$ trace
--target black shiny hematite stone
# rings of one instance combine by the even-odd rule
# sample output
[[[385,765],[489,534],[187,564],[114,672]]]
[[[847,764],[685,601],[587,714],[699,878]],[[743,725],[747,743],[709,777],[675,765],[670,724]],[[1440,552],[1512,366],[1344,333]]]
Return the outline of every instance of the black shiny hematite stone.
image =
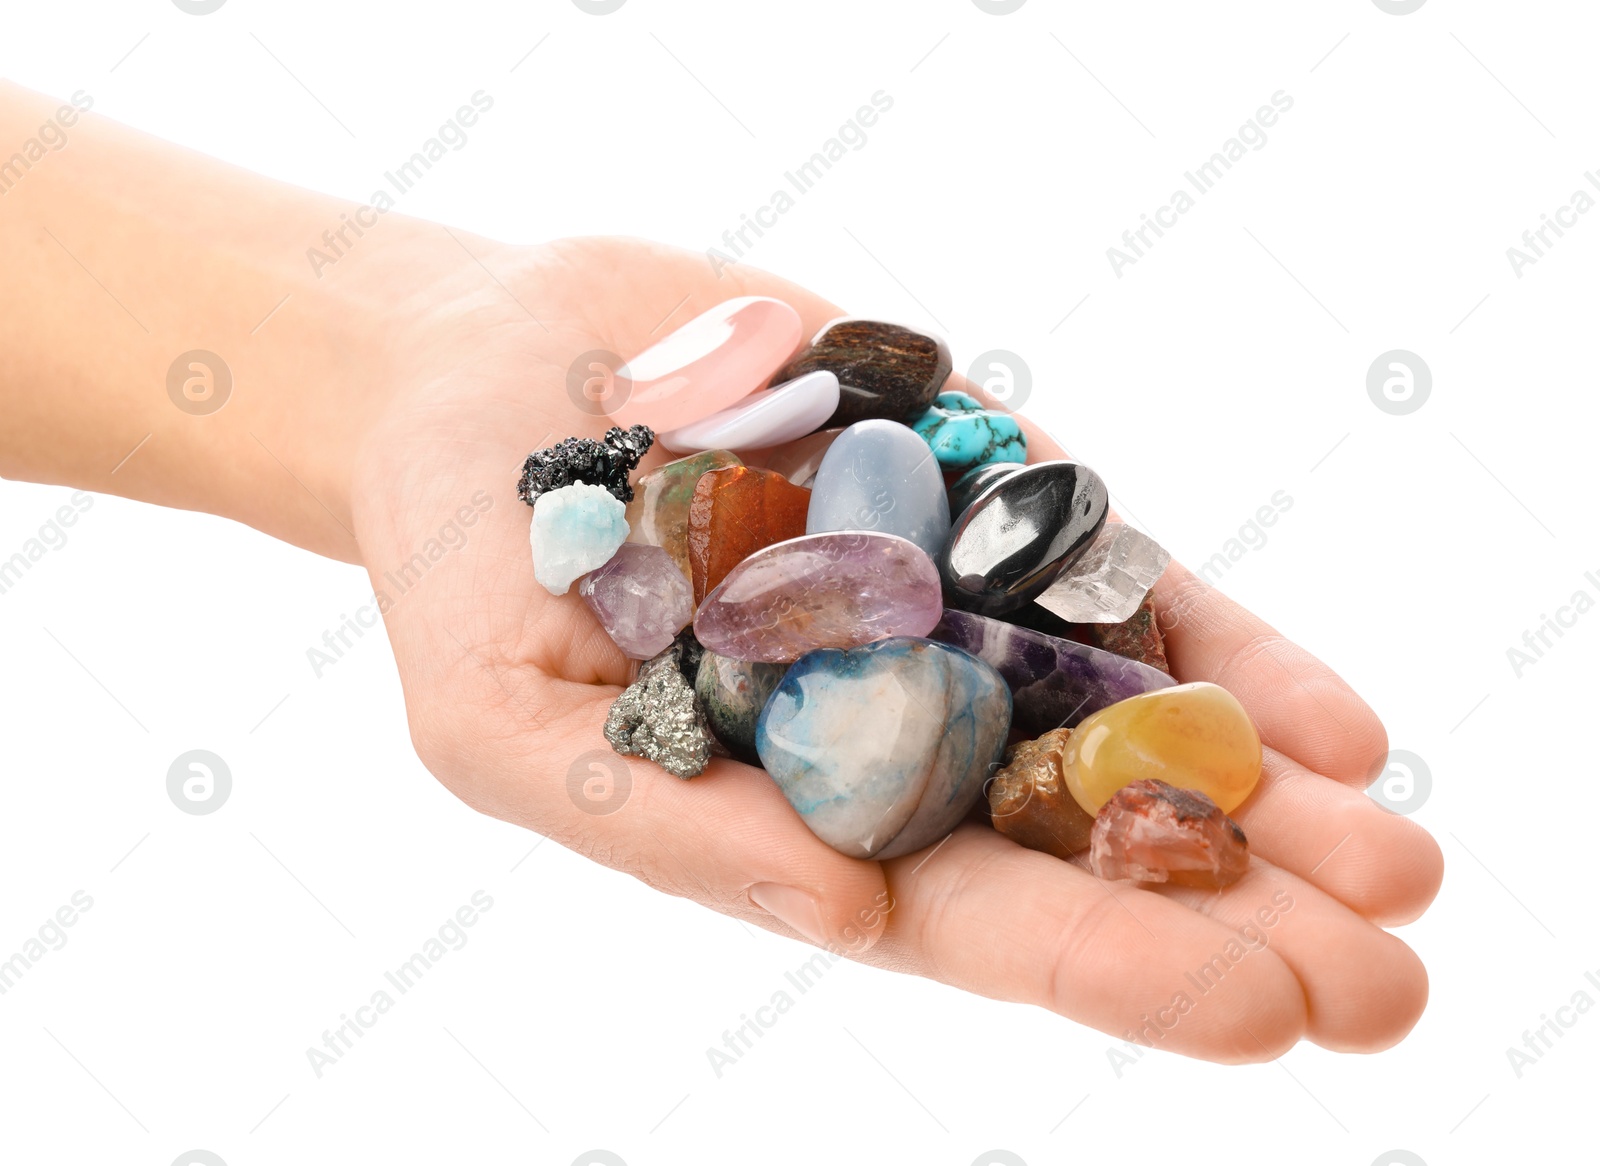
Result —
[[[995,616],[1016,610],[1033,599],[1084,553],[1105,523],[1109,508],[1108,492],[1101,478],[1090,468],[1065,460],[1031,464],[1001,478],[971,502],[953,525],[937,563],[949,605],[982,615]]]
[[[997,482],[1024,468],[1023,464],[1012,462],[996,462],[976,467],[966,472],[951,485],[946,493],[952,520],[958,519],[961,513],[981,494]]]
[[[824,428],[847,426],[858,421],[879,418],[902,422],[914,421],[929,408],[952,370],[951,354],[943,339],[884,322],[846,317],[829,323],[814,337],[809,346],[772,377],[772,384],[781,384],[804,374],[821,370],[833,372],[840,382],[840,402]]]

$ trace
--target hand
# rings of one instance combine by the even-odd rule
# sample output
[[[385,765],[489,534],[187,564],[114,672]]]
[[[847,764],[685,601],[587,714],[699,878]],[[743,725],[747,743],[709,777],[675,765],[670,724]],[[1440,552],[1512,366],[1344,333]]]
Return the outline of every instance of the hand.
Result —
[[[529,514],[513,490],[525,454],[570,434],[598,436],[607,425],[568,399],[567,366],[594,348],[632,355],[719,300],[750,293],[777,296],[798,308],[809,335],[841,310],[761,271],[733,266],[717,277],[703,257],[632,241],[578,240],[527,250],[471,241],[466,244],[486,272],[412,300],[438,304],[407,323],[393,367],[409,370],[367,436],[354,466],[351,508],[362,558],[389,607],[385,617],[402,678],[414,745],[427,767],[471,807],[536,831],[672,894],[883,967],[926,976],[994,998],[1034,1003],[1119,1037],[1221,1062],[1266,1061],[1304,1037],[1333,1050],[1372,1051],[1399,1041],[1419,1017],[1428,989],[1420,960],[1380,926],[1414,920],[1438,890],[1443,862],[1435,842],[1414,823],[1383,811],[1362,793],[1387,745],[1374,713],[1329,669],[1176,564],[1156,588],[1173,671],[1181,681],[1212,680],[1238,695],[1258,725],[1267,753],[1260,788],[1234,816],[1252,840],[1251,873],[1221,893],[1101,883],[1078,865],[1022,849],[985,825],[967,824],[939,846],[881,864],[843,857],[815,838],[761,771],[721,758],[688,783],[639,758],[608,758],[632,780],[621,806],[605,815],[569,793],[568,769],[585,754],[607,750],[600,726],[630,667],[575,594],[554,598],[534,581],[528,542]],[[1030,428],[1033,459],[1062,455],[1058,446]],[[390,577],[421,579],[400,594]],[[644,470],[673,456],[654,449]]]

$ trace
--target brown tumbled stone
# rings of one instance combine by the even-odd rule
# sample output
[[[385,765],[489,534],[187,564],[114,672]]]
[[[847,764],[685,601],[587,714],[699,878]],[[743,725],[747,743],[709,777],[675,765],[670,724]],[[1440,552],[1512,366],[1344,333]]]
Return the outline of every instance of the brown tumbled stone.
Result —
[[[689,504],[686,542],[694,600],[697,606],[731,570],[758,549],[805,534],[811,490],[791,484],[781,473],[752,467],[734,466],[710,470],[698,478]]]
[[[994,827],[1020,845],[1068,860],[1089,846],[1095,819],[1081,808],[1064,782],[1061,765],[1062,750],[1073,730],[1062,728],[1048,732],[1034,740],[1019,742],[1008,752],[1006,765],[993,776],[987,793]]]
[[[776,385],[818,370],[834,372],[840,383],[840,403],[825,427],[847,426],[862,420],[879,418],[908,423],[926,413],[952,370],[952,357],[944,340],[890,323],[846,317],[827,324],[804,350],[771,378]]]

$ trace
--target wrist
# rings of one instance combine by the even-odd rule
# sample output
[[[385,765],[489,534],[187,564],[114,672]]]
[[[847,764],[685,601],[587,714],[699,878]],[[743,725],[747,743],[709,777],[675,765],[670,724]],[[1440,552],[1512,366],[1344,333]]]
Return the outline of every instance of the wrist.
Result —
[[[391,213],[353,235],[354,209],[340,201],[278,185],[79,111],[73,114],[67,140],[3,189],[0,250],[23,277],[0,282],[0,464],[5,476],[62,484],[227,516],[314,551],[349,560],[360,556],[351,518],[351,482],[357,451],[410,374],[409,359],[439,319],[435,304],[488,281],[464,244],[481,254],[490,245]],[[64,125],[60,102],[0,83],[0,140],[25,140],[43,124]]]

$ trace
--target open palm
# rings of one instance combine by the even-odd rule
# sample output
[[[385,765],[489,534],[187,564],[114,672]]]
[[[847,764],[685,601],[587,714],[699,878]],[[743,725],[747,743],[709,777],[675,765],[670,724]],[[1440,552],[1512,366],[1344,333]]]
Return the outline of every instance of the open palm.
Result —
[[[1176,677],[1223,684],[1250,710],[1266,748],[1262,783],[1236,815],[1255,855],[1248,876],[1222,893],[1101,883],[1080,866],[1023,849],[987,827],[969,823],[936,847],[882,863],[846,858],[817,840],[762,771],[721,758],[688,783],[639,758],[609,761],[626,785],[597,802],[570,792],[569,771],[605,745],[600,726],[630,667],[575,594],[555,598],[535,583],[528,546],[529,510],[515,498],[515,476],[527,451],[569,435],[599,436],[607,425],[568,396],[567,369],[580,354],[598,349],[632,355],[721,299],[756,293],[792,303],[812,332],[841,311],[806,291],[744,266],[714,274],[704,257],[628,240],[579,240],[533,249],[467,242],[476,259],[397,340],[411,373],[359,456],[352,506],[363,559],[382,595],[417,751],[429,770],[472,807],[538,832],[663,890],[877,965],[926,976],[996,998],[1034,1003],[1113,1034],[1219,1062],[1270,1060],[1304,1037],[1335,1050],[1370,1051],[1400,1040],[1420,1015],[1428,989],[1420,960],[1380,925],[1410,921],[1428,905],[1441,882],[1442,858],[1432,839],[1411,821],[1388,814],[1360,792],[1387,748],[1378,719],[1332,671],[1174,563],[1155,592]],[[1031,430],[1032,457],[1062,456],[1058,446]],[[654,449],[644,470],[673,456]]]

